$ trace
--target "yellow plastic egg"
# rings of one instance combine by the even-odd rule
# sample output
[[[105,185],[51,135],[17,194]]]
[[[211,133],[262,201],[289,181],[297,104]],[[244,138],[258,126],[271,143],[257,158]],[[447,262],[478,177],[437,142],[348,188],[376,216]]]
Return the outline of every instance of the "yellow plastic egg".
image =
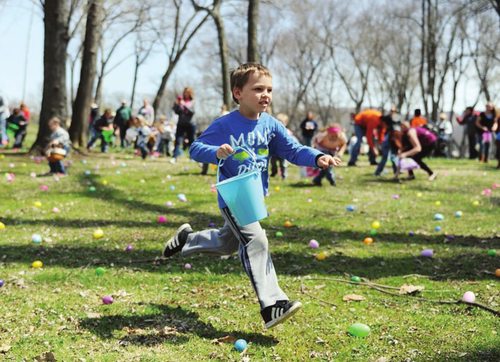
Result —
[[[0,222],[0,230],[2,230],[6,228],[6,227],[4,223]]]
[[[436,206],[440,206],[441,204],[441,202],[440,201],[436,201],[435,204]]]
[[[35,201],[33,204],[34,207],[40,208],[42,205],[43,204],[39,201]]]
[[[108,181],[106,180],[102,180],[102,185],[107,185],[108,183]]]
[[[327,256],[326,252],[322,251],[320,253],[316,254],[316,258],[318,261],[322,261],[326,259],[327,257]]]
[[[280,187],[278,186],[276,186],[275,189],[275,191],[279,192],[280,191]]]
[[[37,260],[32,263],[32,267],[36,269],[44,267],[43,266],[43,265],[42,261]]]
[[[293,226],[293,224],[288,220],[284,222],[284,227],[287,227],[288,228]]]
[[[479,206],[480,204],[481,203],[477,200],[473,201],[473,203],[474,206]]]
[[[373,221],[371,225],[372,229],[379,229],[381,225],[379,221]]]
[[[96,229],[93,233],[94,240],[95,239],[99,239],[103,237],[104,235],[104,233],[102,229]]]

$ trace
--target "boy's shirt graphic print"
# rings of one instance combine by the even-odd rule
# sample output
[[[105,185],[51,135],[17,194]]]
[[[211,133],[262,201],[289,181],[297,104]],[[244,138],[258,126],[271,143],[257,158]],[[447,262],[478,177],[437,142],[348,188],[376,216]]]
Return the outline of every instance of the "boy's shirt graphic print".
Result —
[[[321,153],[316,150],[303,146],[290,137],[282,124],[267,113],[262,113],[257,121],[245,118],[236,110],[215,120],[192,145],[190,151],[191,157],[198,162],[219,164],[215,153],[221,144],[230,144],[232,148],[236,150],[235,154],[225,160],[220,170],[220,181],[251,171],[256,168],[260,169],[264,193],[267,194],[268,189],[268,162],[269,156],[274,155],[284,158],[295,164],[314,167],[316,158]],[[221,208],[226,206],[219,194],[218,201]],[[256,160],[254,161],[251,151],[255,154]]]

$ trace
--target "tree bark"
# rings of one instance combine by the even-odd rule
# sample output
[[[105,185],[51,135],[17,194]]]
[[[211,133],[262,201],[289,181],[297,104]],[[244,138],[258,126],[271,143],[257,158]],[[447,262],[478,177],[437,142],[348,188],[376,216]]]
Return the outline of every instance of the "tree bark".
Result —
[[[258,49],[257,31],[258,27],[258,20],[259,6],[260,0],[249,0],[248,11],[248,31],[247,58],[249,62],[259,62],[260,60]]]
[[[73,108],[73,113],[71,126],[69,130],[70,137],[73,144],[77,143],[80,147],[85,144],[88,125],[88,119],[90,115],[90,107],[92,100],[92,90],[96,73],[97,50],[101,33],[103,10],[103,0],[89,0],[86,29],[82,62],[80,80]]]
[[[44,73],[43,94],[42,103],[39,120],[39,128],[36,140],[32,146],[30,152],[42,153],[48,142],[50,131],[48,127],[48,121],[53,117],[58,117],[64,122],[67,116],[66,62],[68,42],[69,44],[68,23],[69,9],[66,1],[52,0],[45,0],[44,5],[44,30],[45,34],[44,45]]]

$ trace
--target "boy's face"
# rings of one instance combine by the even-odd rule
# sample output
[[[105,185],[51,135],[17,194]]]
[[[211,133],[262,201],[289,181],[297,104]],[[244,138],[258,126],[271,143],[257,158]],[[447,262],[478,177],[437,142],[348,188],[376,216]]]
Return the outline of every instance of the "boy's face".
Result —
[[[258,72],[254,72],[250,76],[247,83],[241,88],[234,88],[233,93],[234,96],[238,101],[240,105],[240,113],[247,118],[252,119],[258,119],[260,114],[261,113],[266,111],[272,100],[272,78],[268,76],[263,75]]]

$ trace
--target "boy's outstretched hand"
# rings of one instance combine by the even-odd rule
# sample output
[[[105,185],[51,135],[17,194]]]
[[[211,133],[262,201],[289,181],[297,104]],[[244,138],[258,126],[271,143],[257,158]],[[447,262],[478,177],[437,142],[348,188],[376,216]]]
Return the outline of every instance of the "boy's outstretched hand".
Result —
[[[339,166],[342,162],[340,158],[331,156],[329,155],[324,155],[320,157],[319,157],[317,161],[317,164],[319,168],[325,169],[329,167],[330,166]]]
[[[218,159],[225,159],[234,153],[234,149],[228,144],[222,144],[218,149],[216,153],[216,155]]]

